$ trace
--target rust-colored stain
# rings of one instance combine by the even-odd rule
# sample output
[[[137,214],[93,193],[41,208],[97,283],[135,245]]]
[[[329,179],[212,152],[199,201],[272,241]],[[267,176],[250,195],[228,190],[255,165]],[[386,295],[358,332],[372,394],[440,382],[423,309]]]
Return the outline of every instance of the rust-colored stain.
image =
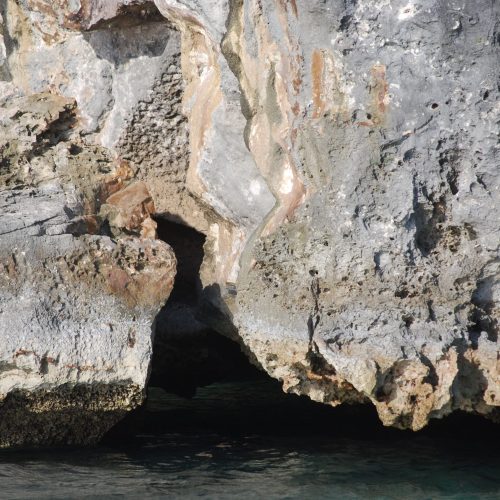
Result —
[[[388,91],[388,83],[386,79],[386,66],[381,64],[377,64],[372,67],[371,72],[372,79],[371,90],[373,112],[374,116],[372,120],[375,125],[380,124],[384,119],[387,109],[386,102]]]
[[[294,70],[294,77],[292,80],[292,84],[294,91],[296,95],[299,93],[303,83],[301,67],[303,62],[303,57],[298,54],[292,59]]]
[[[288,6],[290,6],[293,14],[296,19],[298,19],[298,11],[297,7],[296,0],[278,0],[278,4],[281,10],[287,13],[288,13]],[[258,4],[260,4],[260,1],[258,1]]]
[[[313,118],[316,118],[320,116],[325,106],[325,102],[322,98],[322,94],[324,82],[324,78],[323,74],[324,70],[324,58],[323,53],[319,50],[313,50],[311,66],[312,86],[313,114]]]
[[[306,375],[309,380],[321,381],[328,380],[336,383],[337,379],[334,375],[326,375],[315,373],[315,372],[311,370],[306,370]]]
[[[130,283],[130,278],[128,274],[123,270],[118,268],[114,268],[109,271],[108,278],[108,283],[112,291],[117,294],[122,294],[126,292],[127,285]]]
[[[51,21],[57,21],[58,17],[55,9],[48,1],[29,0],[29,9],[33,11],[41,14],[42,22],[35,21],[33,24],[40,33],[44,41],[48,46],[59,41],[61,37],[56,30],[51,30]]]
[[[297,94],[299,93],[302,82],[302,80],[300,76],[298,75],[292,80],[292,84],[295,94]]]
[[[128,161],[121,159],[117,159],[116,166],[112,174],[106,178],[99,188],[97,199],[97,206],[106,201],[110,196],[124,188],[126,182],[134,177],[134,173]]]
[[[125,228],[130,231],[141,228],[142,224],[155,210],[154,203],[145,183],[141,181],[137,181],[129,184],[123,189],[118,191],[107,198],[106,204],[114,206],[118,210],[121,215],[122,221],[119,223]]]
[[[38,358],[38,357],[34,351],[30,351],[22,349],[19,349],[15,352],[14,357],[15,358],[22,356],[33,355]]]
[[[129,161],[122,159],[118,159],[116,162],[116,167],[112,177],[123,180],[128,180],[134,177],[134,172],[130,165]]]
[[[297,7],[296,0],[289,0],[289,3],[292,9],[292,11],[296,19],[297,18],[298,20],[298,11]]]
[[[108,197],[120,190],[124,187],[123,181],[119,176],[118,178],[114,178],[107,180],[99,186],[98,194],[96,201],[98,206],[106,201]]]
[[[94,366],[90,365],[66,364],[62,366],[65,368],[74,369],[75,369],[79,371],[92,371],[96,372],[101,371]]]
[[[75,30],[81,30],[92,16],[92,2],[88,0],[80,0],[80,9],[75,13],[65,14],[65,20],[64,27]]]
[[[106,199],[106,203],[110,204],[122,209],[131,211],[135,207],[140,207],[152,214],[155,210],[153,201],[145,183],[141,181],[137,181],[128,185],[124,188],[112,194]]]

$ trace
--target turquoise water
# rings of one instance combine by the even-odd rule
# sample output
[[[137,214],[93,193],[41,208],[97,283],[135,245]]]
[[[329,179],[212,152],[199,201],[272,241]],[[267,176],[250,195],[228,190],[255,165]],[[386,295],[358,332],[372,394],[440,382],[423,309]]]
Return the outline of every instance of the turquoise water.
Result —
[[[446,426],[438,424],[425,433],[416,434],[382,429],[370,411],[351,409],[335,410],[291,396],[283,397],[272,383],[254,381],[242,384],[220,384],[200,390],[194,400],[185,401],[152,389],[147,409],[134,415],[108,437],[106,444],[91,449],[8,452],[0,453],[0,497],[9,499],[124,498],[288,498],[307,499],[322,498],[343,499],[355,498],[406,499],[445,498],[449,499],[500,498],[500,454],[497,428],[481,420],[468,418],[450,420]]]

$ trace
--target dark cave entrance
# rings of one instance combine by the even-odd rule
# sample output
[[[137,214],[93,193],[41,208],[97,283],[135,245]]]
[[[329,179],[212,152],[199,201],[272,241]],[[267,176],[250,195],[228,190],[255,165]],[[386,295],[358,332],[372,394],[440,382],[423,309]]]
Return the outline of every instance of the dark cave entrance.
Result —
[[[174,286],[169,301],[174,302],[192,305],[196,305],[202,291],[202,286],[199,273],[204,257],[204,247],[206,236],[193,228],[182,224],[171,221],[163,217],[156,217],[158,238],[164,241],[170,245],[174,251],[177,261],[177,274]]]
[[[208,326],[203,319],[205,311],[200,271],[204,256],[205,236],[193,228],[158,215],[154,218],[157,223],[158,238],[169,244],[173,249],[177,259],[177,274],[172,292],[167,302],[155,319],[152,368],[149,387],[158,387],[180,396],[192,397],[198,388],[217,382],[248,380],[263,377],[262,373],[248,361],[237,343],[223,336]]]
[[[131,442],[142,443],[143,435],[166,436],[192,436],[213,449],[241,436],[260,436],[266,440],[279,438],[292,439],[291,443],[305,443],[314,450],[323,449],[325,443],[345,438],[399,443],[412,442],[414,432],[383,427],[373,405],[343,405],[336,407],[315,402],[307,397],[284,393],[280,383],[255,368],[241,351],[238,344],[210,328],[204,321],[210,313],[210,306],[206,305],[199,273],[204,256],[205,236],[194,229],[156,215],[159,238],[171,245],[178,259],[178,272],[171,296],[156,318],[152,370],[149,383],[147,404],[130,414],[107,434],[105,443],[130,446]],[[498,426],[477,416],[457,412],[443,420],[433,420],[427,428],[419,433],[426,439],[445,436],[462,439],[464,434],[474,440],[483,433],[489,440],[500,432]]]

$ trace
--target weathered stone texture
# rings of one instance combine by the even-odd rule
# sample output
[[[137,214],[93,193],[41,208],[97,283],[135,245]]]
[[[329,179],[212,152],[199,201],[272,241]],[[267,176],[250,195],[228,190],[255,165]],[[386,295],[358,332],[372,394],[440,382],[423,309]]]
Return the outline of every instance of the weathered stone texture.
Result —
[[[112,223],[101,210],[104,201],[112,203],[121,198],[120,208],[140,205],[140,201],[129,196],[135,184],[127,184],[128,168],[122,163],[113,161],[102,147],[85,145],[72,135],[76,108],[74,100],[51,94],[36,94],[0,102],[0,338],[0,446],[78,443],[94,442],[128,411],[137,406],[142,400],[152,353],[152,321],[172,290],[175,273],[175,258],[169,246],[158,240],[137,237],[146,219],[130,215],[136,224],[128,228],[128,235],[114,240],[103,234]],[[151,200],[143,185],[142,197]]]
[[[236,299],[226,295],[240,336],[269,374],[284,381],[284,388],[333,405],[346,400],[373,401],[384,424],[419,429],[432,417],[439,417],[460,408],[492,416],[496,413],[496,375],[489,359],[498,359],[499,222],[498,127],[498,4],[488,1],[409,2],[405,1],[311,2],[232,1],[228,2],[157,0],[157,6],[183,30],[183,40],[191,41],[201,33],[214,52],[202,73],[221,72],[220,82],[229,70],[237,77],[241,93],[241,111],[246,118],[245,141],[277,204],[261,221],[259,228],[241,254]],[[218,83],[223,99],[229,99],[228,87]],[[226,173],[223,180],[230,185],[231,173]]]
[[[146,1],[75,2],[73,9],[60,2],[7,0],[1,8],[0,87],[3,96],[0,165],[3,241],[6,272],[18,264],[9,260],[17,237],[40,262],[56,262],[75,251],[94,259],[96,251],[108,252],[111,264],[119,246],[137,249],[139,235],[154,236],[153,211],[190,225],[207,235],[201,277],[213,316],[206,321],[242,342],[254,360],[289,390],[329,404],[361,402],[374,404],[384,424],[415,429],[458,408],[497,418],[499,402],[498,344],[500,207],[498,158],[499,106],[499,3],[489,0],[394,0],[321,1],[317,0],[166,0]],[[118,268],[102,297],[103,307],[113,319],[123,303],[131,310],[136,295],[118,296],[116,290],[134,291],[136,276],[174,266],[166,248],[143,263],[150,272]],[[104,234],[132,236],[113,244]],[[118,346],[125,338],[125,329],[114,331]],[[30,115],[16,113],[28,103],[34,107]],[[140,301],[156,303],[161,294]],[[84,293],[75,287],[71,301]],[[21,132],[26,120],[33,133]],[[158,242],[148,242],[152,256]],[[48,91],[52,105],[44,109]],[[28,304],[30,319],[37,308]],[[105,338],[95,330],[91,338]]]

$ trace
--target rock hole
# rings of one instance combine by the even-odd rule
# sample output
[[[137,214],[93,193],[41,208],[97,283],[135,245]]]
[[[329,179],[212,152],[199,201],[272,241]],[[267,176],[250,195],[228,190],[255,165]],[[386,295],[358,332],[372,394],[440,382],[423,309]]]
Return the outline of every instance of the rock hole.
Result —
[[[403,315],[402,319],[406,327],[406,328],[410,328],[411,326],[414,322],[415,318],[411,315]]]
[[[162,387],[165,391],[186,397],[193,397],[197,388],[216,382],[248,380],[261,377],[261,372],[253,366],[242,352],[238,344],[215,331],[204,321],[201,299],[203,289],[200,277],[200,271],[204,257],[205,235],[188,226],[169,220],[162,216],[156,216],[158,237],[171,246],[177,258],[177,273],[173,289],[167,302],[157,316],[154,325],[154,338],[152,367],[149,387]]]
[[[410,160],[414,157],[415,153],[415,148],[413,148],[411,149],[406,151],[403,156],[403,161],[406,162]]]
[[[341,18],[339,27],[340,31],[347,31],[349,28],[351,24],[352,20],[352,15],[348,14],[346,14]]]
[[[415,210],[414,219],[416,232],[415,237],[416,246],[424,257],[427,257],[430,253],[437,245],[442,236],[442,226],[446,218],[446,207],[444,199],[442,197],[439,201],[432,204],[432,212],[430,212],[429,207],[419,202]]]
[[[451,191],[453,195],[457,194],[459,190],[458,185],[458,175],[455,169],[452,168],[448,173],[447,176],[447,181]]]
[[[157,224],[158,238],[169,244],[172,248],[176,256],[177,262],[177,273],[174,285],[169,301],[187,304],[196,304],[197,300],[202,289],[202,285],[200,277],[200,270],[204,256],[204,247],[206,236],[193,228],[180,223],[169,220],[164,217],[155,217]]]
[[[432,299],[427,301],[428,313],[428,321],[435,322],[437,321]]]

